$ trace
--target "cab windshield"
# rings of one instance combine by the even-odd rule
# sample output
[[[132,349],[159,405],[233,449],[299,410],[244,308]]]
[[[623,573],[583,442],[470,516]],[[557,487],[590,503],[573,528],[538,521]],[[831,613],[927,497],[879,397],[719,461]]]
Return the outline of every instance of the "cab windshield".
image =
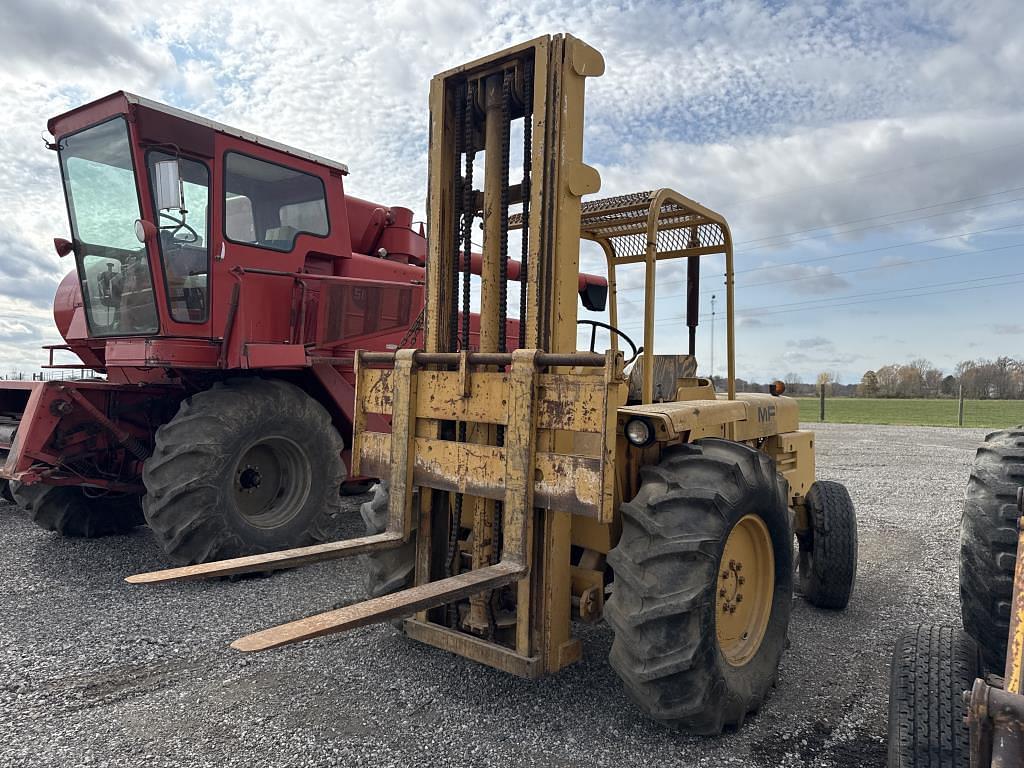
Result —
[[[60,157],[79,277],[90,331],[93,336],[113,336],[154,333],[158,327],[150,268],[145,248],[136,238],[135,223],[140,217],[139,199],[126,124],[124,118],[116,118],[61,139]]]

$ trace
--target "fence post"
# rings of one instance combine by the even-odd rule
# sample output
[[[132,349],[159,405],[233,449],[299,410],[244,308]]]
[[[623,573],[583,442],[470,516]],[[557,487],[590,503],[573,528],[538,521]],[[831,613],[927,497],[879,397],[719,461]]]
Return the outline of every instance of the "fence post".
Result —
[[[824,384],[819,386],[819,422],[825,422],[825,388]]]
[[[963,428],[964,418],[964,404],[963,387],[960,383],[958,394],[958,426]]]

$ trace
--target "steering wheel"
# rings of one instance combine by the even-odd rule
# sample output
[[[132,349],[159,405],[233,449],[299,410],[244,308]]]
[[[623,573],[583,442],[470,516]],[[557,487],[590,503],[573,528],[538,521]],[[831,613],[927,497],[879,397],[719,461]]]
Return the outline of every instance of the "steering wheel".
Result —
[[[642,346],[638,348],[632,340],[622,331],[608,324],[599,321],[587,319],[577,320],[577,325],[588,325],[592,326],[590,345],[590,351],[595,353],[596,337],[596,333],[599,327],[622,338],[628,345],[631,349],[633,355],[623,363],[627,365],[637,358],[638,355],[644,351]]]
[[[196,243],[200,238],[196,230],[186,223],[183,216],[180,220],[174,217],[165,211],[161,210],[159,216],[170,220],[173,224],[158,227],[161,231],[166,230],[170,230],[172,239],[179,240],[176,236],[178,232],[184,229],[191,235],[191,239],[186,240],[184,239],[178,241],[185,244]]]

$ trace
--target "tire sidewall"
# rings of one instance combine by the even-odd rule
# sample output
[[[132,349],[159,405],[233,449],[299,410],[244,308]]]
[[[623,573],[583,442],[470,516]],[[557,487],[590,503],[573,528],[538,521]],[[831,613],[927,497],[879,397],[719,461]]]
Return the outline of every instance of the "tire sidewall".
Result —
[[[266,413],[274,404],[266,400],[247,423],[228,437],[224,444],[224,452],[217,485],[217,493],[223,513],[223,523],[230,536],[246,542],[248,549],[269,549],[281,547],[283,542],[298,542],[304,539],[311,526],[328,509],[337,504],[332,499],[339,491],[331,482],[333,474],[322,467],[321,462],[333,453],[333,445],[316,422],[308,417],[305,409],[297,409],[290,404],[282,411]],[[297,446],[309,464],[309,488],[298,510],[279,525],[267,528],[252,523],[238,506],[235,493],[236,471],[246,451],[255,444],[274,437],[286,438]],[[304,429],[296,429],[296,417],[307,422]]]

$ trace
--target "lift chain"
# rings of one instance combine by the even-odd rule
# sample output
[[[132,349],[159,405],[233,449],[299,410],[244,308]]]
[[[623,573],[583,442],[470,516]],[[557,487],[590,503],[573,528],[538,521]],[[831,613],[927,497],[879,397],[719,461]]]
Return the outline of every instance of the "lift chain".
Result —
[[[533,63],[527,60],[524,65],[523,106],[524,112],[523,141],[523,176],[521,185],[522,211],[521,245],[519,334],[518,345],[522,349],[526,344],[526,330],[528,279],[529,241],[530,189],[532,162],[532,120],[533,98]]]
[[[509,177],[511,108],[513,71],[506,70],[503,77],[502,88],[502,112],[500,158],[501,182],[499,252],[499,308],[498,351],[503,353],[507,351],[507,298],[508,246]]]
[[[463,188],[463,242],[462,281],[462,349],[469,349],[470,325],[470,292],[471,282],[472,224],[475,217],[475,194],[473,188],[473,171],[475,156],[475,149],[473,145],[473,134],[475,90],[470,83],[467,87],[464,115],[464,130],[466,146],[465,168]]]
[[[464,180],[459,171],[458,162],[455,162],[453,173],[453,214],[452,219],[454,228],[452,246],[452,270],[450,283],[449,326],[449,338],[448,351],[453,352],[457,350],[458,340],[458,265],[460,261],[462,230],[462,217]],[[465,150],[467,145],[464,128],[465,91],[469,85],[465,85],[456,92],[455,103],[455,148],[456,156]]]

